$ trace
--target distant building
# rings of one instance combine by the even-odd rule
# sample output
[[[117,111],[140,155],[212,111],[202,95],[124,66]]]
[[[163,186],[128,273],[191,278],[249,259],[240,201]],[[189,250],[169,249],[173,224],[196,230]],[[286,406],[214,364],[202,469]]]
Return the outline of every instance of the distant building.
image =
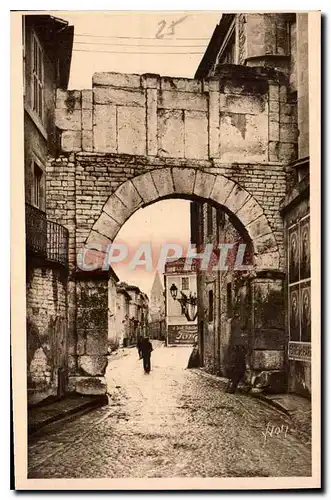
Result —
[[[151,290],[150,307],[150,319],[152,322],[156,321],[160,321],[164,319],[165,315],[165,303],[164,290],[158,270],[155,274],[154,282]]]
[[[130,295],[126,289],[126,285],[122,283],[118,283],[116,289],[117,293],[116,300],[116,311],[115,315],[116,335],[116,340],[114,346],[115,348],[124,346],[130,343],[129,339],[132,337],[131,332],[131,326],[129,314],[129,306],[131,299]]]
[[[194,261],[188,270],[184,269],[185,259],[179,259],[175,261],[166,262],[164,275],[166,308],[166,326],[167,344],[193,344],[197,339],[197,285],[196,264]]]

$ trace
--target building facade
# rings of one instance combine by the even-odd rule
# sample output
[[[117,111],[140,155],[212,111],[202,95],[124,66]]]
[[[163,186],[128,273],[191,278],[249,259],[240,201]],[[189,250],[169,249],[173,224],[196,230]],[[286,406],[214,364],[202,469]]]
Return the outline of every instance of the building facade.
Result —
[[[165,340],[165,297],[164,290],[159,273],[160,272],[156,271],[154,280],[151,291],[150,302],[150,310],[149,333],[152,338],[161,340]]]
[[[185,263],[185,259],[177,259],[179,260],[166,262],[164,274],[166,314],[166,339],[167,345],[176,344],[193,344],[197,339],[197,314],[198,310],[197,299],[197,285],[196,264],[194,261],[186,268]]]
[[[46,173],[46,167],[49,156],[54,156],[58,148],[58,136],[54,118],[56,93],[57,88],[66,89],[68,84],[73,38],[73,27],[63,20],[49,16],[28,15],[23,17],[23,67],[24,89],[24,146],[26,249],[27,366],[28,403],[36,403],[50,396],[60,396],[66,392],[68,387],[68,347],[67,327],[68,309],[67,296],[68,274],[68,229],[57,222],[55,213],[50,216],[47,210],[47,202],[52,203],[47,194],[48,179]]]
[[[129,313],[131,297],[129,293],[127,292],[125,284],[119,283],[116,288],[116,311],[115,315],[116,327],[116,341],[114,344],[114,348],[122,347],[131,344],[130,339],[132,338],[131,329],[132,322],[130,322],[130,318]]]
[[[225,374],[227,352],[233,344],[245,344],[247,356],[247,382],[258,390],[278,392],[287,390],[310,396],[311,355],[310,308],[309,168],[308,39],[308,14],[257,14],[244,14],[224,14],[216,28],[195,75],[197,79],[216,78],[222,74],[222,68],[227,65],[235,71],[238,66],[246,68],[247,74],[262,67],[278,71],[284,77],[282,91],[273,97],[269,92],[269,154],[270,160],[281,161],[286,175],[285,197],[281,196],[275,177],[270,175],[270,203],[263,204],[263,211],[267,217],[273,204],[278,205],[279,220],[277,230],[282,232],[284,244],[284,263],[277,276],[272,276],[261,269],[258,276],[235,271],[230,263],[227,270],[203,274],[198,272],[199,322],[200,349],[205,367],[215,373]],[[240,242],[246,244],[245,263],[255,264],[249,239],[242,226],[221,207],[205,203],[194,203],[191,210],[192,228],[192,242],[202,249],[209,243],[231,243],[234,250]],[[236,118],[238,127],[244,137],[247,119],[242,115],[242,122],[235,117],[225,113],[223,119],[232,121]],[[250,173],[257,178],[261,176],[261,184],[256,186],[256,192],[269,187],[263,183],[263,173],[256,168]],[[234,101],[243,91],[246,84],[244,80],[232,97]],[[260,89],[255,85],[251,85],[250,91],[252,98],[258,96]]]

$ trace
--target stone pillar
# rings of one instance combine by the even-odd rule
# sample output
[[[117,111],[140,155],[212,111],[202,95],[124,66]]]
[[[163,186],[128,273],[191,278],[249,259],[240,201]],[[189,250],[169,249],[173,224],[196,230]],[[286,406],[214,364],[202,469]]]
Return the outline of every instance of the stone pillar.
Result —
[[[147,143],[146,145],[147,155],[156,156],[158,151],[157,138],[157,108],[158,90],[160,87],[160,75],[146,74],[142,76],[142,85],[145,90],[146,94],[146,129]]]
[[[308,54],[308,13],[303,13],[301,14],[297,14],[297,45],[298,49],[297,68],[297,95],[298,117],[298,126],[299,130],[298,145],[298,158],[304,158],[309,156],[309,87]]]
[[[209,158],[220,158],[220,88],[219,79],[215,80],[211,80],[208,82],[209,90],[209,110],[208,114],[209,124],[209,136],[208,140],[209,146]]]
[[[252,306],[252,333],[250,363],[250,370],[251,384],[256,392],[264,391],[278,393],[285,390],[284,352],[285,346],[285,314],[284,291],[284,273],[277,271],[259,271],[251,282]]]
[[[104,376],[107,364],[108,334],[108,283],[109,277],[108,272],[96,271],[76,272],[76,301],[77,315],[76,322],[77,340],[76,353],[77,359],[75,375],[71,375],[69,379],[70,390],[83,394],[92,394],[94,395],[106,393],[106,382]]]

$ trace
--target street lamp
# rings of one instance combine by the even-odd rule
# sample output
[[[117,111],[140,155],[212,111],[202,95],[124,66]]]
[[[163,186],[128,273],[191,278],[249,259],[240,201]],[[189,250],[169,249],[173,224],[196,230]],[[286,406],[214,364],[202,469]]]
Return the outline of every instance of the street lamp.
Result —
[[[178,289],[174,282],[170,288],[170,292],[173,299],[178,301],[181,306],[181,313],[185,316],[188,321],[194,321],[197,316],[197,298],[196,294],[192,294],[191,291],[188,297],[184,292],[181,291],[181,297],[177,298]]]

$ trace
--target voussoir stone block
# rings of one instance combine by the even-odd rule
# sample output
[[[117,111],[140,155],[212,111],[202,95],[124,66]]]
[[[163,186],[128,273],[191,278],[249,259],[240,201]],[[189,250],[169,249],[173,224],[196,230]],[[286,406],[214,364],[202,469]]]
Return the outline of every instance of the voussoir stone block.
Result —
[[[269,233],[261,237],[254,240],[254,247],[256,252],[260,254],[262,254],[268,252],[273,252],[278,250],[276,241],[275,237],[273,233]]]
[[[221,175],[218,175],[214,184],[213,188],[211,192],[210,198],[214,201],[222,205],[224,205],[225,202],[229,195],[236,185],[233,181]]]
[[[243,205],[251,196],[247,191],[242,189],[239,185],[235,185],[234,189],[231,191],[226,201],[226,205],[229,210],[231,210],[232,213],[236,214],[237,212]]]
[[[174,193],[173,179],[171,173],[171,168],[163,168],[161,169],[155,170],[151,172],[152,177],[158,193],[160,197],[169,195]]]
[[[120,225],[124,223],[131,214],[131,210],[120,200],[116,194],[112,194],[109,198],[103,208],[104,212],[105,212]]]
[[[113,242],[110,239],[103,235],[93,230],[91,230],[86,242],[87,244],[92,245],[92,244],[101,245],[102,249],[102,251],[106,251],[106,247]]]
[[[244,204],[236,213],[236,215],[245,227],[247,225],[256,219],[263,214],[263,210],[262,208],[256,201],[252,196],[251,198],[247,199]]]
[[[196,174],[196,170],[192,168],[185,168],[175,167],[172,169],[172,173],[174,184],[174,186],[176,193],[185,194],[192,194],[194,187]]]
[[[158,198],[158,193],[154,184],[153,179],[151,173],[148,172],[132,179],[132,183],[133,183],[140,196],[145,204],[150,203]]]
[[[139,194],[135,187],[131,181],[127,181],[121,185],[116,191],[116,195],[120,200],[131,212],[139,207],[142,203],[142,199]]]
[[[93,229],[113,241],[121,226],[105,212],[103,211],[100,216],[99,218],[93,226],[92,230]]]
[[[265,235],[272,232],[267,219],[264,214],[260,216],[255,220],[247,225],[246,228],[251,238],[251,239],[256,240],[255,239]]]
[[[215,183],[216,177],[215,175],[211,174],[198,170],[197,169],[194,187],[194,191],[193,192],[194,194],[203,198],[210,198],[213,187]]]

